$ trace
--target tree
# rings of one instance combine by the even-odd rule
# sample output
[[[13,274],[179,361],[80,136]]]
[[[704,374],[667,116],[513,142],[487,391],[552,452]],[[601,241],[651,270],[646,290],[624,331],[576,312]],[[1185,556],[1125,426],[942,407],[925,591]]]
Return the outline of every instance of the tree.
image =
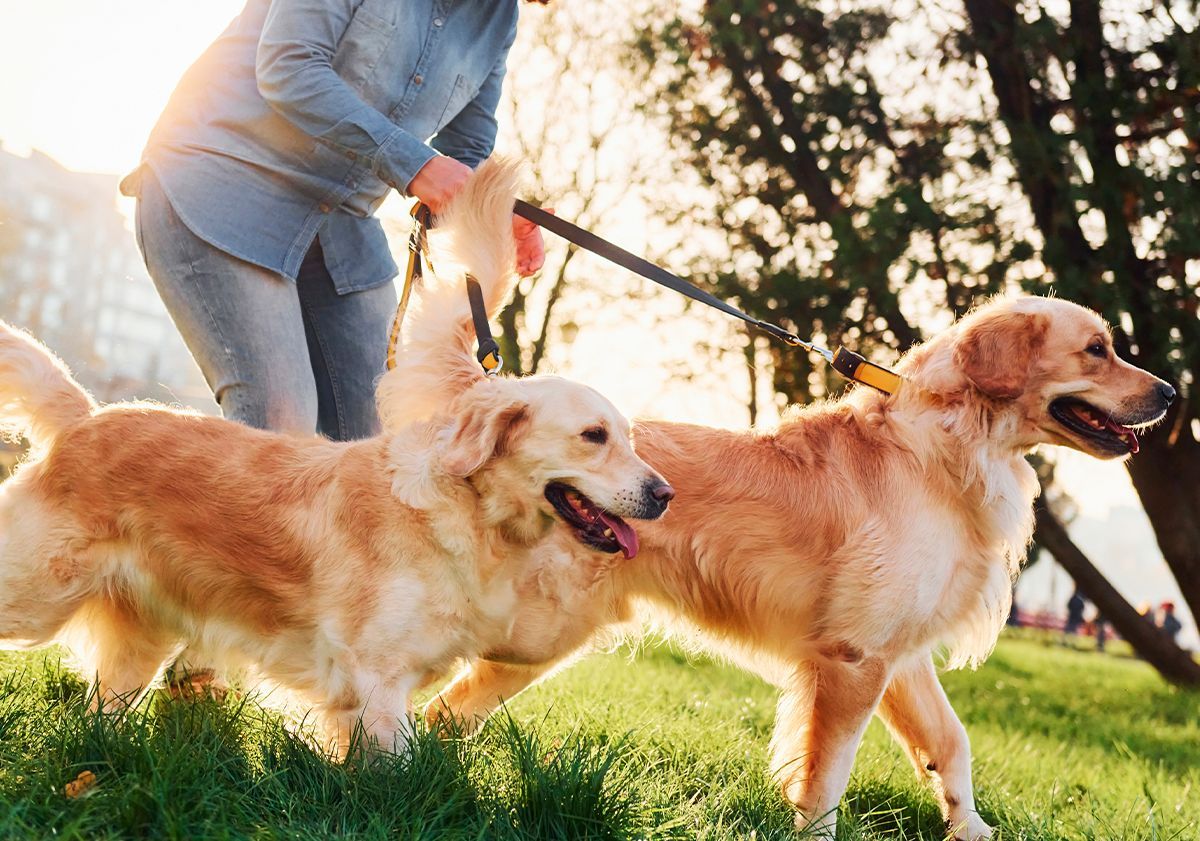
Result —
[[[847,1],[833,12],[810,0],[707,0],[696,12],[648,14],[639,52],[657,93],[642,104],[668,126],[677,153],[706,178],[730,246],[700,268],[712,289],[761,317],[889,359],[921,337],[921,325],[935,323],[931,300],[958,315],[981,296],[1017,285],[1032,291],[1056,291],[1098,309],[1117,328],[1120,353],[1174,381],[1183,393],[1164,425],[1149,434],[1129,468],[1164,553],[1194,614],[1200,616],[1200,451],[1197,395],[1189,389],[1200,348],[1197,295],[1200,278],[1200,168],[1197,164],[1200,40],[1195,34],[1195,7],[1182,20],[1176,7],[1148,0],[1140,13],[1092,0],[1071,1],[1067,20],[1056,19],[1033,3],[1017,7],[1008,0],[918,1],[888,10]],[[776,347],[772,349],[774,387],[786,400],[803,402],[831,387],[824,366]],[[1128,606],[1111,588],[1089,594],[1116,625]],[[1068,552],[1048,511],[1039,517],[1042,545]]]
[[[638,197],[657,168],[657,162],[645,157],[630,157],[626,151],[652,129],[625,108],[618,93],[628,87],[627,71],[617,60],[628,40],[629,11],[613,0],[532,11],[523,19],[520,37],[513,49],[504,101],[507,112],[499,145],[502,151],[527,161],[529,185],[524,197],[535,204],[550,205],[565,218],[598,232],[623,204]],[[507,369],[516,373],[536,373],[543,362],[554,327],[558,324],[559,306],[579,255],[578,248],[547,234],[547,262],[541,273],[520,283],[509,305],[499,314],[499,341]]]

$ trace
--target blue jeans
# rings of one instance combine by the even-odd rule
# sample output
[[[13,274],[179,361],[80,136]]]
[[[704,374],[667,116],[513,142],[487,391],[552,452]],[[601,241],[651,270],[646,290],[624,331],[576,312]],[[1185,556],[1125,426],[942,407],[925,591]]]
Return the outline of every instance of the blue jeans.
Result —
[[[326,269],[319,241],[309,249],[295,283],[273,272],[235,258],[199,238],[178,217],[149,167],[145,167],[137,208],[138,243],[158,292],[208,383],[225,417],[259,428],[308,435],[318,432],[335,440],[350,440],[375,434],[380,429],[374,401],[375,384],[385,369],[388,331],[397,301],[392,283],[339,296]]]

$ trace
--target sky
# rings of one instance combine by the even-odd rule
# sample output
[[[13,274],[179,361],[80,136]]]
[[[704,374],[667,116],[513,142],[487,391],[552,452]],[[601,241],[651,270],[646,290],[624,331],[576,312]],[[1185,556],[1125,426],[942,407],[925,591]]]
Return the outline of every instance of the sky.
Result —
[[[240,10],[242,0],[37,0],[0,0],[0,32],[6,33],[0,61],[0,141],[11,151],[24,152],[37,147],[71,169],[122,174],[137,164],[142,145],[180,74]],[[654,365],[662,340],[618,328],[617,334],[600,329],[582,329],[570,356],[560,364],[560,373],[581,379],[602,391],[627,413],[735,427],[746,423],[741,351],[731,351],[729,360],[686,384],[667,376],[668,358]],[[1103,463],[1074,452],[1060,451],[1059,480],[1077,500],[1083,516],[1099,521],[1113,511],[1137,505],[1137,499],[1124,469],[1116,463]],[[724,335],[727,328],[717,315],[691,314],[679,324],[675,347],[707,334]],[[541,8],[526,8],[524,14],[546,14]],[[676,303],[658,302],[670,312]],[[727,387],[736,381],[737,395]]]

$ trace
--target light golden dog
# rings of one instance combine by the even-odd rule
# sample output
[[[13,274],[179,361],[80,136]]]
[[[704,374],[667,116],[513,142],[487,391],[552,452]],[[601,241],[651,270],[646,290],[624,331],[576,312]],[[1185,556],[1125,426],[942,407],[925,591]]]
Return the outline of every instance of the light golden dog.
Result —
[[[29,648],[64,639],[98,682],[97,699],[106,706],[135,702],[185,642],[195,651],[232,654],[313,704],[329,739],[343,752],[358,721],[371,741],[389,749],[404,745],[411,690],[460,658],[511,645],[514,616],[526,605],[551,627],[554,612],[586,597],[611,564],[606,553],[636,554],[636,534],[620,517],[653,518],[663,514],[672,493],[662,478],[634,454],[627,420],[591,389],[558,379],[486,380],[471,357],[469,321],[461,275],[425,293],[422,328],[406,342],[394,380],[412,368],[409,389],[429,364],[457,384],[452,400],[439,404],[384,387],[383,409],[394,418],[408,405],[422,405],[421,418],[373,439],[347,444],[258,431],[224,420],[152,405],[97,406],[50,353],[30,337],[0,323],[0,427],[29,437],[37,451],[0,490],[0,642]],[[513,168],[488,164],[472,179],[444,222],[493,305],[511,289]],[[563,536],[552,527],[560,520],[579,552],[532,549]]]
[[[1010,608],[1012,583],[1030,540],[1038,482],[1024,455],[1039,444],[1061,444],[1103,458],[1123,457],[1137,449],[1136,427],[1159,420],[1175,393],[1167,383],[1116,358],[1107,326],[1091,312],[1062,300],[1028,297],[992,301],[906,356],[899,368],[907,381],[894,397],[859,386],[840,399],[795,410],[773,433],[743,433],[661,422],[638,423],[634,435],[639,454],[671,479],[680,493],[669,517],[643,530],[641,557],[615,570],[586,614],[543,647],[553,655],[524,663],[504,649],[468,667],[426,710],[431,722],[447,713],[477,723],[501,702],[584,650],[597,630],[641,616],[637,603],[781,688],[772,748],[772,771],[798,812],[797,824],[831,836],[859,741],[873,711],[880,715],[921,774],[931,778],[949,829],[957,839],[986,839],[991,830],[975,811],[968,739],[938,682],[931,656],[942,645],[949,646],[949,665],[977,664],[989,655]]]

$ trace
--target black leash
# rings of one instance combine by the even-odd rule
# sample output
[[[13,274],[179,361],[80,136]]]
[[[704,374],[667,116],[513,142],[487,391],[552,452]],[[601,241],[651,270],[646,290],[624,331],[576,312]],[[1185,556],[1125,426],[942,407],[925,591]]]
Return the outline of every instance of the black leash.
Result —
[[[476,278],[468,274],[466,278],[468,297],[478,344],[476,357],[487,376],[495,376],[503,369],[503,359],[499,352],[499,346],[492,335],[481,288]]]
[[[586,250],[596,254],[632,272],[690,298],[726,313],[764,331],[791,346],[805,347],[806,343],[782,327],[755,318],[661,267],[618,246],[590,232],[518,198],[514,206],[515,213]]]
[[[822,355],[840,375],[888,394],[896,393],[903,381],[900,375],[889,369],[866,360],[863,356],[840,347],[836,352],[802,339],[778,325],[757,319],[663,268],[616,245],[590,232],[518,198],[514,206],[515,213],[571,242],[632,272],[692,299],[739,319],[765,332],[792,347],[798,347]]]
[[[755,318],[678,276],[582,228],[545,211],[519,198],[514,205],[514,213],[619,266],[687,297],[739,319],[763,331],[791,347],[798,347],[821,355],[842,376],[889,394],[896,393],[904,379],[894,371],[866,360],[863,356],[843,348],[833,351],[801,338],[778,325]],[[395,350],[413,286],[419,283],[423,275],[422,255],[426,250],[426,232],[433,222],[428,208],[419,202],[413,210],[414,226],[409,239],[409,256],[405,280],[389,339],[387,362],[389,370],[395,367]],[[487,376],[495,376],[504,367],[498,344],[492,335],[480,286],[474,277],[467,275],[467,289],[478,346],[476,357]]]

